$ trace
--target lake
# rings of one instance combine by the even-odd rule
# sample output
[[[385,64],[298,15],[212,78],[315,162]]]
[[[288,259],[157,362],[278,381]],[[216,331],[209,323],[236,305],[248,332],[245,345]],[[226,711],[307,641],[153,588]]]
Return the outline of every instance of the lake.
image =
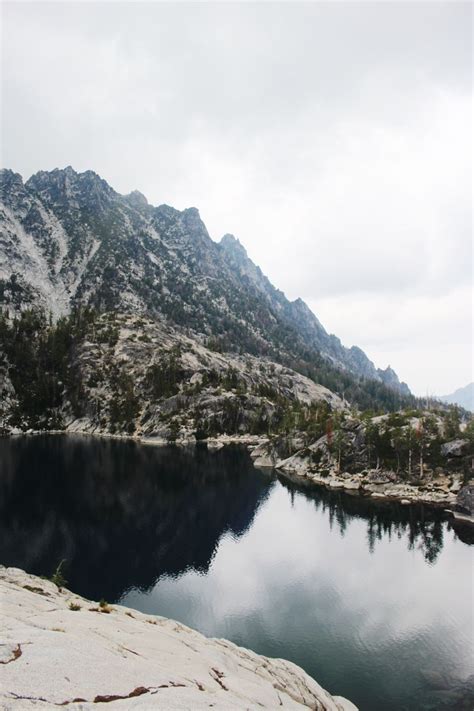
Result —
[[[472,668],[472,531],[454,527],[442,512],[423,507],[382,503],[289,481],[275,473],[255,469],[246,450],[234,446],[210,453],[206,448],[153,447],[129,441],[71,436],[44,436],[0,438],[0,563],[49,577],[62,559],[69,588],[82,595],[174,618],[211,636],[224,637],[267,656],[283,657],[300,665],[330,692],[348,697],[364,711],[471,709],[473,705]]]

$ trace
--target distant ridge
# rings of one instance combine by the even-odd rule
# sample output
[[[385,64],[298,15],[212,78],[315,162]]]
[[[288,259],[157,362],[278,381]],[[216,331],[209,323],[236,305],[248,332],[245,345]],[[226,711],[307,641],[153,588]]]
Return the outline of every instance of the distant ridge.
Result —
[[[448,404],[456,404],[471,412],[474,412],[474,382],[472,382],[467,385],[456,390],[452,394],[441,396],[438,399]]]

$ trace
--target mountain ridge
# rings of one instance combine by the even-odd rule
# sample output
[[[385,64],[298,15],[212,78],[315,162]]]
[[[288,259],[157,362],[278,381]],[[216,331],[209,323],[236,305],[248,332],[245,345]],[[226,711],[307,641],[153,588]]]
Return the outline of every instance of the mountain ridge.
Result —
[[[447,395],[438,396],[438,399],[444,403],[458,405],[471,412],[474,412],[474,381],[464,386]]]
[[[80,305],[87,305],[102,311],[113,310],[162,318],[203,338],[217,340],[220,348],[270,356],[280,362],[317,363],[321,358],[332,367],[356,377],[376,381],[402,395],[409,395],[410,391],[391,369],[378,369],[357,345],[347,349],[336,336],[328,334],[317,318],[302,300],[289,301],[250,259],[238,239],[227,233],[218,244],[211,239],[197,209],[193,207],[180,211],[167,205],[152,206],[138,190],[122,196],[94,171],[78,173],[69,165],[66,169],[37,172],[24,183],[19,174],[3,169],[0,176],[0,235],[3,258],[0,253],[0,305],[13,314],[28,305],[41,307],[56,319]]]

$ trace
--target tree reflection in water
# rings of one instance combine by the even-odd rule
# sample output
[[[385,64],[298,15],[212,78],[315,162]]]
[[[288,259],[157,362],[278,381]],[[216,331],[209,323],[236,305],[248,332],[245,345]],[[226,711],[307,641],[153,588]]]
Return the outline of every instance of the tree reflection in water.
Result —
[[[393,536],[406,539],[410,550],[417,548],[422,551],[426,562],[434,564],[442,551],[444,528],[454,529],[461,539],[468,544],[473,542],[466,528],[454,525],[444,511],[433,507],[427,507],[422,504],[405,505],[395,502],[376,500],[355,494],[325,489],[303,480],[285,475],[279,475],[280,483],[291,491],[298,490],[313,501],[316,509],[327,512],[331,528],[336,528],[341,536],[345,536],[348,525],[352,519],[367,520],[367,541],[370,552],[374,551],[377,542],[385,537],[391,540]]]
[[[212,453],[203,448],[151,447],[129,441],[67,436],[36,436],[0,439],[0,560],[3,564],[21,567],[40,575],[50,575],[60,560],[66,559],[65,571],[70,587],[85,596],[116,601],[130,587],[148,591],[162,575],[176,576],[189,569],[206,573],[222,537],[227,531],[238,538],[251,526],[257,511],[270,494],[277,475],[255,469],[246,450],[234,446]],[[301,480],[294,482],[278,474],[280,481],[292,496],[303,494],[328,515],[331,527],[344,537],[349,522],[355,518],[367,520],[367,543],[371,552],[382,538],[407,536],[409,548],[421,548],[427,562],[434,563],[442,550],[444,523],[442,512],[423,507],[384,503],[312,486]]]
[[[301,665],[328,689],[346,696],[368,711],[426,711],[472,708],[472,680],[466,679],[465,669],[471,642],[468,632],[471,619],[466,591],[470,589],[469,552],[453,535],[454,527],[441,510],[383,502],[317,487],[302,479],[291,481],[279,474],[255,469],[246,450],[233,447],[210,453],[205,448],[151,447],[129,441],[67,436],[39,436],[0,439],[0,563],[21,567],[40,575],[50,575],[62,558],[67,560],[64,571],[70,588],[90,598],[124,602],[143,611],[170,616],[214,636],[225,637],[269,656],[285,657]],[[466,543],[471,535],[463,528],[454,530]]]

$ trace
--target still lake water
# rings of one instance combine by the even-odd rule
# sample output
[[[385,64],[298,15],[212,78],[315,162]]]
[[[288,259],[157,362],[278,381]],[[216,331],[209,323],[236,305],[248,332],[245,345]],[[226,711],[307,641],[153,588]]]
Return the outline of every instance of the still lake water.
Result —
[[[382,504],[293,483],[273,473],[255,470],[246,450],[231,447],[212,454],[204,448],[153,447],[125,441],[65,436],[0,438],[0,563],[49,576],[61,559],[66,559],[64,570],[70,588],[87,597],[122,603],[145,612],[172,617],[211,636],[224,637],[268,656],[284,657],[300,665],[330,692],[348,697],[364,711],[472,709],[474,696],[468,677],[472,672],[472,533],[461,528],[455,531],[442,514],[419,507]]]

